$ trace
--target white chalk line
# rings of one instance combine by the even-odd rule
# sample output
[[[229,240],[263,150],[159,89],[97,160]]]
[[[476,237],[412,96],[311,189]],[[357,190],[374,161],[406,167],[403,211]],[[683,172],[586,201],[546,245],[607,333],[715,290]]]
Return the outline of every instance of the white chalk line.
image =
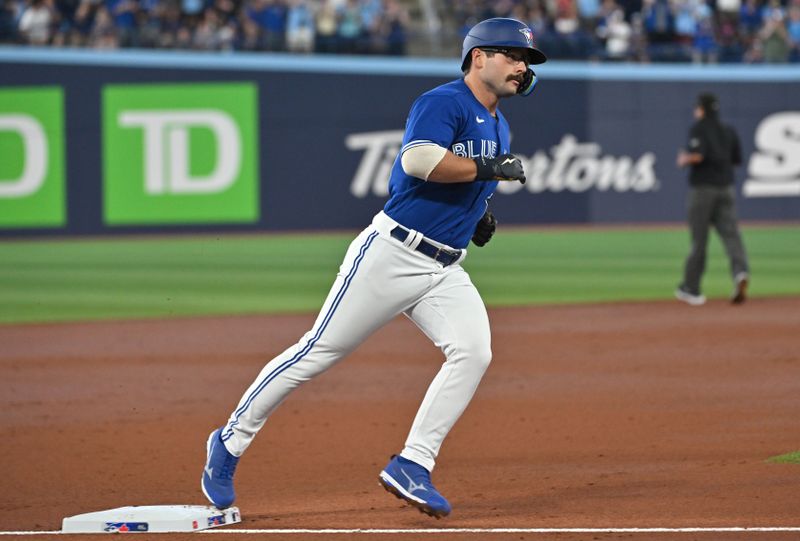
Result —
[[[277,533],[286,534],[385,534],[437,534],[478,533],[485,534],[508,533],[538,533],[547,534],[570,533],[687,533],[708,532],[712,533],[735,532],[800,532],[800,527],[731,527],[727,528],[456,528],[402,529],[278,529],[222,530],[205,530],[201,533],[213,533],[218,534],[246,532],[244,533],[263,534]]]
[[[458,528],[400,529],[362,529],[358,528],[350,529],[211,529],[194,532],[201,534],[254,534],[258,535],[317,534],[323,535],[344,534],[456,534],[468,533],[491,534],[502,534],[506,533],[515,534],[554,534],[577,533],[592,534],[653,533],[691,533],[782,532],[800,532],[800,526],[796,527],[692,527],[672,528],[662,527],[640,528]],[[0,531],[0,536],[57,535],[75,535],[65,533],[61,531]]]

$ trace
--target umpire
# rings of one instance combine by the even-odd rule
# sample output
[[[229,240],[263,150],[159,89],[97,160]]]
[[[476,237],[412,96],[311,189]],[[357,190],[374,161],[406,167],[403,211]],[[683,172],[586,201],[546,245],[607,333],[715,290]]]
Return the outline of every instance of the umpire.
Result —
[[[729,259],[734,285],[734,291],[730,300],[734,304],[745,302],[749,277],[749,266],[737,223],[735,206],[734,167],[742,163],[739,138],[732,127],[721,123],[719,116],[719,101],[715,95],[708,93],[699,94],[694,111],[695,121],[690,130],[687,148],[678,154],[677,163],[679,167],[690,166],[689,178],[690,188],[687,205],[688,220],[691,236],[691,250],[685,262],[683,281],[675,292],[676,298],[691,305],[703,305],[707,299],[701,293],[700,282],[706,266],[706,252],[710,226],[714,226],[721,239]]]

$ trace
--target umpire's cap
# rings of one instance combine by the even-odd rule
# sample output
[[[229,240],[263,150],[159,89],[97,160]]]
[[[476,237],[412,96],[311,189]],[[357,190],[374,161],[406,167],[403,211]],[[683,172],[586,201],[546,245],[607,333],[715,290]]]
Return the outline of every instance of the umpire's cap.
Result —
[[[716,95],[712,93],[706,92],[698,95],[697,104],[703,111],[706,116],[713,116],[719,114],[719,101]]]
[[[479,47],[501,47],[527,49],[529,64],[542,64],[548,59],[543,52],[534,47],[533,32],[525,23],[509,18],[493,18],[480,22],[471,28],[464,40],[462,50],[462,72],[465,68],[470,54],[473,49]]]

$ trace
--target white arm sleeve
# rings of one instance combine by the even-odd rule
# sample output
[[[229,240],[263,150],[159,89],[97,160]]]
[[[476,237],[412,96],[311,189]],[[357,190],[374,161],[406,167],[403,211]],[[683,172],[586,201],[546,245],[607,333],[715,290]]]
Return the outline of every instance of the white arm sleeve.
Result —
[[[435,167],[439,164],[446,154],[447,150],[440,146],[432,143],[417,145],[409,148],[402,153],[401,160],[401,164],[404,171],[408,175],[426,180]]]

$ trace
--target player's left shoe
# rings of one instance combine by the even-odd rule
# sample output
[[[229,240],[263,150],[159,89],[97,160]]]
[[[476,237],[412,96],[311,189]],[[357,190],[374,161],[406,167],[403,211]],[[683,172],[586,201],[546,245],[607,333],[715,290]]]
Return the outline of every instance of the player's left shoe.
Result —
[[[685,286],[681,285],[676,289],[674,293],[676,298],[692,306],[700,306],[706,304],[706,297],[698,292],[695,293],[688,290]]]
[[[450,514],[451,508],[449,503],[431,483],[430,472],[419,464],[396,455],[390,461],[379,476],[379,481],[385,489],[399,498],[404,500],[422,512],[438,519]]]
[[[207,461],[203,471],[201,487],[204,494],[213,505],[220,509],[224,509],[231,506],[235,499],[235,493],[233,483],[233,478],[239,459],[229,452],[220,438],[221,429],[217,429],[210,434],[207,444]]]

